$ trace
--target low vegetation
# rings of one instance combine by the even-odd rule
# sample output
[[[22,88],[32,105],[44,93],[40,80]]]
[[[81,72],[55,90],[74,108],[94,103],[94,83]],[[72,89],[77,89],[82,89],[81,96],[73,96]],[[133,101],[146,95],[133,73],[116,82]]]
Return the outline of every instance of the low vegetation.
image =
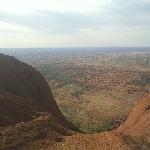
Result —
[[[150,53],[146,51],[141,52],[133,50],[124,52],[113,51],[107,52],[96,51],[61,51],[51,52],[43,53],[27,56],[22,55],[21,59],[30,64],[40,71],[46,78],[52,90],[52,92],[62,112],[67,118],[84,132],[97,132],[114,129],[125,120],[132,108],[138,101],[142,97],[146,94],[150,93],[150,68]]]

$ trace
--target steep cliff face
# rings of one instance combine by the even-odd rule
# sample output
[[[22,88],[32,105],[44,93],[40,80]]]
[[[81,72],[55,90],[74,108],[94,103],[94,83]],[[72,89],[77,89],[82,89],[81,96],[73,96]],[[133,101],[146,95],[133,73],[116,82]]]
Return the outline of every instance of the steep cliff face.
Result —
[[[19,103],[23,104],[25,99],[27,99],[36,107],[38,111],[48,112],[55,116],[61,124],[72,129],[77,129],[72,124],[68,122],[62,114],[57,105],[53,97],[50,89],[47,83],[44,78],[37,70],[30,66],[26,64],[19,61],[13,57],[1,54],[0,55],[0,90],[11,94],[16,96],[21,97]],[[10,105],[9,101],[11,100],[9,98],[8,105]],[[0,104],[2,101],[1,99]],[[11,105],[14,106],[16,105]]]
[[[33,101],[40,106],[41,109],[45,111],[49,111],[57,113],[59,112],[57,107],[52,107],[52,105],[56,105],[56,104],[53,98],[50,90],[44,78],[40,73],[30,66],[26,65],[28,64],[23,63],[12,57],[0,54],[0,89],[8,92],[15,95],[27,98],[32,98]]]

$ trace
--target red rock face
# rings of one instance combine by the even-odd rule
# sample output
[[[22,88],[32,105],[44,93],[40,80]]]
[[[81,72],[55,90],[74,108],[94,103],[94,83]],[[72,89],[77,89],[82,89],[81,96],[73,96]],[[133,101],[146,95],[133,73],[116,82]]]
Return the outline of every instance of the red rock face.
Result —
[[[134,107],[125,123],[116,130],[118,131],[128,135],[138,137],[145,137],[143,138],[149,137],[150,139],[150,95],[145,96],[142,100],[141,99],[138,105]]]

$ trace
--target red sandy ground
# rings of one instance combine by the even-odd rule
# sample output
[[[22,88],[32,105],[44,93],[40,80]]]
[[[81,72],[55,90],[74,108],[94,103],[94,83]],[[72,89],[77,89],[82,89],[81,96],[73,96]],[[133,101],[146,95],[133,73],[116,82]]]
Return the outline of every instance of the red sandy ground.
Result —
[[[54,146],[56,147],[49,147],[48,149],[70,150],[133,150],[149,150],[150,148],[150,95],[148,95],[141,100],[138,105],[134,107],[128,118],[124,124],[122,125],[116,130],[110,132],[106,132],[93,134],[78,134],[71,136],[65,138],[65,142],[59,143]]]

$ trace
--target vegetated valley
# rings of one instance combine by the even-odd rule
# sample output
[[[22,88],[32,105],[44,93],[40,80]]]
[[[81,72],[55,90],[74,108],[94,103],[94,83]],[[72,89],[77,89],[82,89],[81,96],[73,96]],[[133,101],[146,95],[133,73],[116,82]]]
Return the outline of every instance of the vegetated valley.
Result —
[[[16,54],[17,57],[33,66],[44,75],[47,81],[51,88],[54,97],[59,107],[68,120],[74,124],[82,131],[86,133],[100,132],[105,131],[111,130],[116,128],[125,121],[128,116],[131,109],[142,97],[150,92],[150,52],[148,48],[107,48],[102,49],[102,48],[92,49],[62,50],[64,49],[52,50],[47,49],[39,51],[39,53],[34,50],[30,50],[30,54],[22,53]]]
[[[98,150],[150,150],[150,68],[150,54],[149,49],[129,48],[123,48],[123,50],[118,49],[104,50],[92,50],[82,51],[81,49],[77,51],[70,50],[65,51],[61,49],[54,51],[46,49],[29,49],[24,51],[24,49],[15,50],[6,52],[29,64],[24,63],[11,56],[0,54],[0,150],[89,150],[93,149]]]

